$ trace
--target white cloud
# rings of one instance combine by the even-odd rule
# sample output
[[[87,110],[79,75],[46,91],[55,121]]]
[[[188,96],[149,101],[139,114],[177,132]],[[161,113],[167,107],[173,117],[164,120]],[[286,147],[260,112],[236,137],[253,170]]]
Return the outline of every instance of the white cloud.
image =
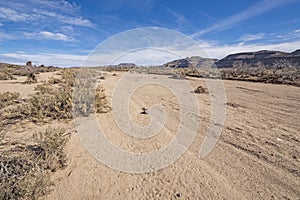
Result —
[[[93,27],[94,25],[88,20],[81,17],[76,17],[78,18],[69,17],[61,16],[58,18],[61,22],[65,22],[63,23],[74,25],[88,27]]]
[[[31,18],[30,17],[30,16],[24,13],[20,13],[12,9],[8,8],[0,7],[0,18],[4,19],[5,20],[17,22],[25,21]]]
[[[47,31],[43,31],[39,32],[40,35],[45,38],[51,40],[58,40],[67,41],[71,41],[71,37],[70,39],[68,36],[61,33],[55,33]]]
[[[300,33],[300,29],[298,29],[293,32],[297,33]]]
[[[3,23],[0,23],[0,27],[4,25]]]
[[[234,15],[212,26],[205,29],[199,31],[191,35],[193,37],[198,37],[210,32],[215,31],[220,31],[225,30],[232,26],[233,25],[251,18],[261,14],[278,7],[291,2],[295,1],[297,0],[263,0],[246,9],[241,12]]]
[[[20,22],[32,22],[41,23],[54,21],[59,22],[63,24],[69,24],[78,26],[89,27],[94,27],[95,25],[89,20],[84,18],[78,14],[80,10],[79,6],[75,4],[71,4],[63,0],[59,1],[55,0],[44,1],[36,0],[29,0],[31,3],[21,3],[15,0],[11,0],[9,3],[5,4],[2,2],[0,2],[0,6],[3,5],[3,7],[0,7],[0,18],[7,21]]]
[[[28,39],[39,40],[49,40],[66,41],[75,41],[75,39],[66,35],[62,33],[56,33],[48,31],[39,31],[41,32],[36,32],[32,33],[24,32],[23,35],[25,36],[20,36],[20,37]]]
[[[246,34],[240,37],[239,40],[240,41],[244,41],[244,42],[257,40],[261,39],[265,37],[265,34],[263,33],[260,33],[256,34]]]
[[[87,27],[93,27],[96,26],[87,19],[85,19],[79,16],[78,17],[74,17],[60,14],[55,12],[52,12],[44,10],[36,9],[34,9],[31,11],[41,16],[48,17],[49,17],[53,20],[59,21],[63,23],[73,25]]]

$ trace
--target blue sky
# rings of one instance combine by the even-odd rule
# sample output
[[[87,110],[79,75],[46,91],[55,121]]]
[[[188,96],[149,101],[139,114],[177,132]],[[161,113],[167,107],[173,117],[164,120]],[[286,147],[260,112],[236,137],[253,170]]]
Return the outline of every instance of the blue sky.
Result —
[[[183,1],[179,0],[79,0],[72,1],[60,0],[0,0],[0,62],[23,63],[28,60],[32,60],[35,65],[44,64],[48,65],[69,66],[81,65],[91,51],[100,43],[118,33],[135,28],[152,27],[160,27],[178,31],[198,41],[209,57],[221,58],[229,54],[244,51],[254,51],[263,49],[287,51],[293,51],[300,48],[300,0],[234,0],[220,1],[212,0],[208,1],[192,0]],[[196,53],[187,49],[185,55],[191,56]]]

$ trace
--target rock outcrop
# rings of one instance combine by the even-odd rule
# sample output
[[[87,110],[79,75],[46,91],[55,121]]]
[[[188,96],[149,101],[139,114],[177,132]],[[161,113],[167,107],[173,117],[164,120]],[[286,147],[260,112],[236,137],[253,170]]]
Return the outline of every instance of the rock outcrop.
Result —
[[[211,67],[217,60],[218,59],[203,58],[199,56],[194,56],[190,57],[182,59],[172,61],[165,64],[163,65],[167,67],[178,68],[186,68],[193,67],[200,68]]]
[[[229,55],[215,63],[218,68],[244,67],[243,66],[257,67],[255,66],[276,67],[280,62],[283,64],[289,64],[296,67],[300,67],[300,50],[298,50],[292,53],[288,53],[277,51],[273,51],[261,50],[263,51],[253,52],[249,52],[233,54]]]

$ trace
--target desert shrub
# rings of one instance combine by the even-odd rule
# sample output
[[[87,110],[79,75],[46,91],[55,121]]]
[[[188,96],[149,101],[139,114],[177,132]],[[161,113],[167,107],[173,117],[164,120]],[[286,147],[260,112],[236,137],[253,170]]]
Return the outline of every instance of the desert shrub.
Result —
[[[49,84],[58,84],[62,82],[62,80],[57,78],[51,77],[50,77],[48,81]]]
[[[6,71],[2,71],[4,72],[0,72],[0,80],[16,80],[16,78],[14,78],[12,74]]]
[[[38,79],[37,81],[37,77],[34,73],[30,73],[24,83],[24,84],[28,84],[37,83]]]
[[[53,87],[49,85],[45,84],[46,85],[38,85],[35,89],[36,93],[30,96],[30,97],[25,105],[21,105],[11,110],[12,116],[15,118],[20,118],[22,119],[27,118],[35,122],[42,121],[49,119],[68,119],[72,118],[71,109],[72,111],[72,92],[71,88],[67,86],[58,88]]]
[[[66,166],[66,157],[63,151],[63,147],[64,147],[68,139],[66,136],[66,132],[65,129],[59,128],[54,129],[52,128],[48,128],[43,132],[39,132],[34,134],[34,137],[38,144],[38,148],[39,154],[44,161],[47,161],[43,163],[42,162],[44,170],[45,169],[50,170],[53,172]]]
[[[187,68],[183,70],[185,71],[184,72],[186,76],[197,77],[201,77],[201,75],[199,71],[195,68]]]
[[[81,78],[75,79],[75,71],[64,70],[61,75],[63,78],[58,87],[56,87],[50,84],[45,84],[36,86],[35,89],[36,93],[30,96],[26,103],[18,106],[10,110],[11,116],[9,117],[16,119],[28,119],[34,122],[38,122],[50,120],[71,119],[73,116],[72,110],[79,115],[83,115],[86,116],[95,111],[99,113],[107,112],[109,108],[106,101],[106,97],[104,93],[104,89],[99,87],[95,89],[96,79],[89,77],[85,77],[85,75]],[[72,88],[77,87],[75,91]],[[77,80],[76,86],[74,85]]]
[[[0,143],[0,183],[1,187],[0,194],[0,199],[37,199],[43,195],[47,194],[51,189],[51,182],[49,176],[51,175],[48,173],[66,167],[66,157],[63,150],[68,138],[64,129],[58,128],[54,129],[49,127],[46,131],[37,133],[33,142],[33,144],[28,145],[16,142],[10,144]]]
[[[194,91],[194,93],[199,93],[197,94],[203,93],[207,93],[206,89],[201,86],[198,86]]]
[[[21,98],[21,97],[20,93],[15,92],[11,93],[13,92],[3,92],[5,93],[0,93],[0,109],[1,109],[14,103],[19,101]]]
[[[60,84],[65,84],[72,87],[75,85],[75,80],[77,72],[76,69],[65,69],[61,71],[60,76],[61,74],[61,79],[62,83]]]
[[[105,97],[104,89],[99,85],[97,85],[98,80],[96,79],[98,78],[92,75],[96,72],[92,69],[81,69],[77,75],[75,86],[76,90],[74,90],[73,97],[74,107],[73,109],[75,116],[88,116],[92,113],[94,112],[99,113],[104,113],[109,111],[110,109],[108,105],[107,104],[106,95]]]

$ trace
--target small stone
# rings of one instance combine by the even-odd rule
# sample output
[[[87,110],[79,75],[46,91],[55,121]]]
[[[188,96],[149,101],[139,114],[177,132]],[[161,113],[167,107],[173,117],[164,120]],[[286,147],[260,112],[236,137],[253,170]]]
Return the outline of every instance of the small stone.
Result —
[[[183,195],[180,193],[176,193],[176,195],[175,196],[179,198]]]

